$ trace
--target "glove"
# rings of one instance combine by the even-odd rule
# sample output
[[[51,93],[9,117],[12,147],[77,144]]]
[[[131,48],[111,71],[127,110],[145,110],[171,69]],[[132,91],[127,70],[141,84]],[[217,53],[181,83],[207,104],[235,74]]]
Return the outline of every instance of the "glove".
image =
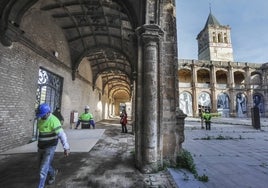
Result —
[[[64,156],[67,157],[69,156],[70,152],[70,150],[69,149],[65,149],[64,152]]]

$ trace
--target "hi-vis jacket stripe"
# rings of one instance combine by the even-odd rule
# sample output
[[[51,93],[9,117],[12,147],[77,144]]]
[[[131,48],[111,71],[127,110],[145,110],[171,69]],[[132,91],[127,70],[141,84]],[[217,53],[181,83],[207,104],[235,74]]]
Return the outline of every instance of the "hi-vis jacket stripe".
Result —
[[[46,140],[52,140],[58,138],[56,132],[57,130],[61,129],[61,126],[57,127],[57,128],[53,130],[54,131],[50,133],[44,132],[40,132],[39,135],[39,141]]]
[[[62,128],[59,121],[55,116],[51,114],[46,120],[39,120],[38,124],[39,134],[38,142],[38,146],[40,149],[44,149],[51,146],[56,146],[58,143],[58,135]]]

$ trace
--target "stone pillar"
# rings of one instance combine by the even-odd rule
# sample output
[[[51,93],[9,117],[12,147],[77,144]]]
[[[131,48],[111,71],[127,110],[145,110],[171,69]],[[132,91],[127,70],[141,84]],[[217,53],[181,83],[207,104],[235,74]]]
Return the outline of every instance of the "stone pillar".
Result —
[[[136,117],[136,114],[134,113],[136,110],[136,93],[134,91],[138,90],[136,88],[136,86],[137,72],[136,71],[132,73],[132,76],[133,82],[131,86],[131,90],[133,91],[132,94],[132,98],[131,96],[132,100],[132,132],[134,135],[135,131],[136,122],[135,124]]]
[[[264,63],[262,70],[262,88],[264,91],[264,108],[265,112],[264,117],[267,117],[268,115],[268,99],[267,95],[268,89],[268,80],[267,80],[268,78],[267,73],[268,69],[267,69],[265,64]]]
[[[142,60],[143,54],[142,56],[143,52],[142,42],[140,38],[139,31],[141,29],[139,29],[135,32],[137,32],[138,40],[138,50],[137,67],[136,82],[135,89],[136,93],[135,108],[140,110],[135,110],[135,120],[134,124],[135,132],[135,163],[138,168],[141,168],[142,166],[143,159],[142,158],[142,136],[141,138],[142,132],[142,128],[143,128],[142,124],[143,124],[142,120],[143,108],[142,110],[143,98],[143,82],[142,74],[143,70],[143,58]]]
[[[159,10],[155,10],[160,13],[159,16],[158,21],[161,29],[163,29],[164,33],[163,37],[160,42],[160,50],[159,57],[160,61],[159,72],[159,80],[160,78],[159,87],[159,134],[159,160],[162,166],[169,163],[173,164],[176,159],[178,152],[181,148],[182,141],[181,137],[183,124],[179,124],[176,115],[176,110],[179,106],[179,102],[178,75],[177,77],[178,69],[177,48],[176,25],[176,14],[175,1],[168,1],[155,1],[159,6]]]
[[[142,53],[143,61],[141,66],[142,70],[141,74],[142,78],[142,82],[139,83],[142,84],[142,102],[139,108],[143,111],[141,119],[140,136],[140,144],[142,148],[139,155],[141,161],[137,162],[141,165],[140,170],[145,173],[150,173],[158,170],[158,145],[159,109],[159,82],[158,78],[159,58],[158,47],[159,45],[160,35],[162,32],[158,25],[145,25],[137,30],[139,35],[142,42],[143,49]]]
[[[210,77],[211,83],[210,82],[211,86],[211,108],[212,108],[211,110],[213,113],[217,111],[217,103],[216,88],[216,83],[217,85],[216,78],[216,74],[215,67],[212,63],[210,70],[210,75],[211,79]]]
[[[262,69],[262,89],[267,89],[268,82],[267,77],[267,69]]]
[[[178,146],[182,143],[184,142],[185,138],[184,131],[185,119],[187,116],[187,115],[183,113],[183,111],[178,108],[177,107],[176,114],[177,121],[176,124],[176,129],[173,131],[178,135],[175,137],[180,139],[175,139],[176,141],[176,146]],[[178,150],[174,153],[178,153],[180,149],[180,148],[177,147],[176,150]]]
[[[229,77],[228,82],[228,86],[227,86],[229,89],[230,106],[230,117],[235,117],[236,115],[236,105],[235,107],[236,101],[236,97],[234,91],[234,85],[235,87],[234,81],[234,77],[233,68],[231,62],[228,62],[228,79]]]
[[[251,77],[250,74],[250,70],[248,66],[249,65],[246,65],[245,70],[246,74],[245,81],[245,87],[246,89],[250,89],[251,85],[250,84]]]
[[[192,87],[192,101],[193,113],[193,117],[199,117],[198,104],[198,99],[196,86],[197,82],[197,74],[196,69],[195,62],[196,61],[192,60],[191,68],[192,72],[191,77],[192,75],[192,81],[191,85],[192,83],[191,89]]]
[[[234,88],[234,84],[235,86],[234,81],[234,77],[233,68],[230,61],[229,63],[228,61],[228,67],[229,65],[228,70],[228,78],[229,76],[228,83],[228,88]]]
[[[250,85],[251,79],[250,69],[248,65],[246,65],[245,70],[246,74],[245,83],[245,87],[247,98],[246,96],[247,100],[247,117],[251,117],[251,109],[253,106],[253,89],[251,87],[251,83]]]

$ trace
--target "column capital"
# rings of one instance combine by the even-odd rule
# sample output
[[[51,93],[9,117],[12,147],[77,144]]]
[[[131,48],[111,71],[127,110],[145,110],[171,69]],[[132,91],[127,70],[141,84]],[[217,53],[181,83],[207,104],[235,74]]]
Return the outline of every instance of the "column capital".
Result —
[[[155,42],[159,42],[160,38],[162,37],[164,33],[162,29],[161,29],[159,25],[153,24],[146,24],[136,29],[136,35],[140,36],[144,42],[148,42],[150,41]]]

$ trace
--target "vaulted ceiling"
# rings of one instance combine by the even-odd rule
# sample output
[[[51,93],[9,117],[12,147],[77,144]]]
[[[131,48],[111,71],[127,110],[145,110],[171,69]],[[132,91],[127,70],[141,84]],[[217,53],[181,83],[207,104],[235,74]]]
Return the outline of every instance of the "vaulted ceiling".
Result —
[[[135,29],[142,24],[144,15],[141,13],[145,3],[141,0],[38,0],[1,0],[0,5],[0,32],[2,44],[9,46],[15,39],[14,35],[11,31],[11,26],[19,28],[23,16],[28,9],[38,3],[42,2],[39,10],[49,13],[62,30],[65,36],[69,46],[73,73],[77,70],[82,59],[86,57],[91,66],[93,75],[93,83],[97,80],[98,76],[102,77],[104,87],[108,87],[111,94],[118,93],[118,90],[125,94],[126,93],[131,94],[131,85],[137,59],[137,46],[135,34]]]

